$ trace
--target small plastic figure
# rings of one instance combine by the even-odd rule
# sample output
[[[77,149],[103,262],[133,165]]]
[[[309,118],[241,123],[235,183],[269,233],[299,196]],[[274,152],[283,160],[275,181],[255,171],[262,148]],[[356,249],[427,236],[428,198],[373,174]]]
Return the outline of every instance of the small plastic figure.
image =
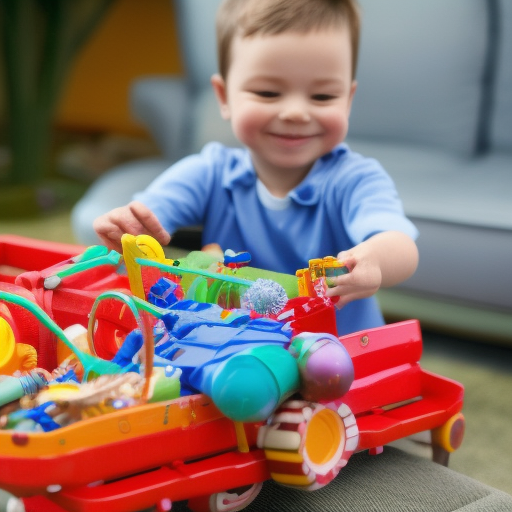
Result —
[[[236,253],[230,249],[227,249],[224,253],[224,259],[223,264],[228,267],[234,269],[249,265],[251,259],[251,255],[245,251]]]

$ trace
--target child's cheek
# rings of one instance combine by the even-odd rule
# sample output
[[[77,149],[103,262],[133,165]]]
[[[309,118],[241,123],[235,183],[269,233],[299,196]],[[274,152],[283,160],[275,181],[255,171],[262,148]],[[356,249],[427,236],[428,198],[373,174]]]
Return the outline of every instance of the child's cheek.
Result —
[[[236,137],[244,144],[249,144],[258,134],[262,128],[261,117],[255,109],[244,108],[240,110],[233,118],[232,125],[233,131]]]
[[[331,115],[327,116],[324,120],[324,125],[327,129],[327,132],[332,140],[333,145],[344,140],[347,134],[348,128],[348,119],[338,113],[335,115]]]

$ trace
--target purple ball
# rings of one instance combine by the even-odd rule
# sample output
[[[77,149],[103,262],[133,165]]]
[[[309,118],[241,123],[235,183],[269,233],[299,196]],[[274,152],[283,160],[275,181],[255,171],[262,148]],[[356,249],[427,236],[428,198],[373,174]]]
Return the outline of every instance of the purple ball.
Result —
[[[333,400],[341,397],[349,390],[354,378],[354,369],[352,361],[346,349],[336,337],[328,334],[302,333],[299,337],[303,343],[299,343],[302,349],[296,352],[301,378],[301,393],[306,400],[315,401],[324,401]]]

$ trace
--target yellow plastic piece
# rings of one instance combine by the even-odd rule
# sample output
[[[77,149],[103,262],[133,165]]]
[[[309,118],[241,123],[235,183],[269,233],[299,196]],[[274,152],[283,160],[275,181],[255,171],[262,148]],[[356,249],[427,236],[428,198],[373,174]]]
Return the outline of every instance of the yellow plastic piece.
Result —
[[[281,462],[294,463],[302,464],[304,461],[303,457],[301,453],[295,452],[290,451],[290,452],[285,451],[273,450],[265,450],[265,456],[267,460],[277,461]]]
[[[296,276],[298,280],[299,296],[316,296],[316,292],[314,291],[313,284],[318,278],[326,278],[328,285],[330,282],[330,278],[333,274],[333,269],[341,268],[345,266],[343,262],[338,261],[334,256],[327,256],[323,258],[310,259],[308,268],[296,270]]]
[[[449,419],[446,423],[439,427],[432,430],[432,444],[438,446],[451,453],[458,449],[462,441],[465,422],[464,417],[462,413],[457,413]],[[460,432],[455,432],[457,434],[453,439],[452,436],[454,427],[463,430]],[[457,422],[459,425],[455,426]]]
[[[312,281],[316,280],[316,279],[324,276],[323,264],[323,260],[320,258],[317,258],[309,260],[309,269],[311,276]]]
[[[17,371],[29,371],[37,366],[37,352],[31,345],[20,343],[16,343],[13,330],[9,324],[4,318],[0,317],[0,375],[11,375]]]
[[[249,447],[245,431],[244,426],[242,422],[235,421],[234,423],[236,436],[237,438],[238,450],[243,453],[249,453]]]
[[[19,370],[23,372],[29,371],[33,369],[37,366],[37,353],[36,349],[32,346],[28,344],[20,343],[16,343],[16,351],[19,363]]]
[[[332,410],[325,408],[316,413],[311,419],[308,425],[305,443],[305,448],[310,460],[315,464],[320,465],[324,464],[330,461],[335,454],[342,440],[342,423],[338,415]]]
[[[296,271],[296,275],[298,282],[299,297],[300,296],[308,296],[309,294],[308,286],[308,282],[310,282],[310,278],[309,273],[307,269],[300,269]]]
[[[299,487],[307,487],[313,482],[315,477],[314,474],[312,476],[302,475],[292,475],[277,473],[271,473],[271,478],[275,481],[282,484],[294,486]]]
[[[124,234],[121,239],[123,250],[123,256],[126,267],[131,290],[134,295],[144,300],[145,296],[141,270],[141,266],[135,259],[148,259],[165,264],[172,265],[174,260],[165,258],[164,252],[161,246],[155,239],[148,235],[139,235],[135,236],[128,234]]]
[[[37,399],[38,403],[42,404],[49,401],[54,401],[65,400],[71,396],[77,394],[80,390],[79,384],[69,383],[54,383],[38,394]]]

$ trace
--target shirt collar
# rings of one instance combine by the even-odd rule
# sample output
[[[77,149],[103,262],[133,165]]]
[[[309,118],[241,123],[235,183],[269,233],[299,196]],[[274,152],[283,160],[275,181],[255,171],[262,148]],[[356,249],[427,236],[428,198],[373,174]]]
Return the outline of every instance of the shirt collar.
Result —
[[[320,184],[323,182],[315,177],[329,167],[329,161],[335,162],[339,156],[347,152],[348,148],[345,143],[341,143],[328,153],[319,158],[303,181],[294,189],[288,195],[293,201],[301,205],[307,206],[316,204],[320,200],[321,194]],[[232,190],[238,186],[248,187],[253,186],[256,182],[257,178],[248,149],[235,149],[233,152],[228,163],[229,168],[228,172],[224,173],[223,182],[223,187]]]
[[[222,183],[223,187],[229,190],[232,190],[238,186],[243,186],[247,187],[253,185],[256,181],[257,177],[252,163],[249,151],[246,149],[237,148],[232,150],[230,155],[230,159],[227,164],[227,172],[224,173]]]

